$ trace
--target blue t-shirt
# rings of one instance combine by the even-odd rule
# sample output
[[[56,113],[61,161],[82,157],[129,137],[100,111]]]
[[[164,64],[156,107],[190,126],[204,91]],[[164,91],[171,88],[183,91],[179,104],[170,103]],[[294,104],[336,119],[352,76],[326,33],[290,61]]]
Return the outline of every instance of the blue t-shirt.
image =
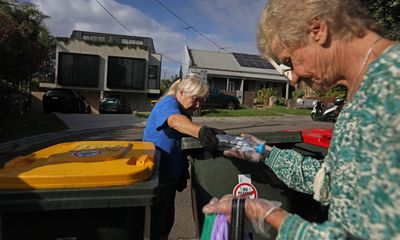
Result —
[[[165,176],[180,177],[183,171],[183,159],[181,149],[181,139],[183,134],[168,126],[167,120],[170,115],[177,114],[182,114],[180,110],[179,105],[175,97],[171,96],[167,96],[163,98],[156,104],[151,112],[144,130],[144,134],[143,141],[153,142],[160,153],[160,175]]]

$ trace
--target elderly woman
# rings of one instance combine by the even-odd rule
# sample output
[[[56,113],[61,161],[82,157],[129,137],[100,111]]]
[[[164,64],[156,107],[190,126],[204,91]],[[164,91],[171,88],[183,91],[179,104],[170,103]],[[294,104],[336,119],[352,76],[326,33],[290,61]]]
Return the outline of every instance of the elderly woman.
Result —
[[[197,74],[191,73],[185,79],[179,80],[173,83],[168,91],[153,108],[148,119],[144,132],[143,141],[153,142],[160,154],[159,175],[159,191],[157,203],[151,208],[151,239],[167,239],[173,225],[175,208],[174,209],[176,189],[182,191],[186,184],[186,179],[184,174],[187,170],[184,167],[184,161],[180,146],[181,138],[186,135],[199,138],[201,144],[209,151],[214,151],[217,147],[218,141],[214,134],[225,133],[217,129],[197,125],[191,121],[191,115],[193,111],[199,107],[201,103],[208,93],[208,83]],[[179,182],[184,180],[184,183]]]
[[[361,6],[357,0],[270,0],[263,11],[258,26],[258,47],[264,56],[276,59],[290,68],[293,85],[302,81],[317,91],[325,91],[339,85],[345,85],[348,90],[348,100],[337,121],[329,150],[323,162],[301,155],[291,150],[282,150],[275,147],[265,146],[270,151],[268,157],[260,159],[257,155],[250,156],[233,149],[224,154],[252,161],[262,161],[274,171],[277,176],[291,188],[306,193],[314,194],[314,198],[324,204],[329,204],[329,213],[328,220],[321,224],[311,223],[278,207],[280,205],[263,199],[257,200],[246,200],[245,207],[246,217],[257,231],[264,231],[266,226],[272,226],[278,230],[278,239],[400,239],[400,69],[400,44],[384,38],[379,32],[375,23]],[[232,196],[228,195],[219,200],[214,199],[202,209],[205,213],[220,212],[230,216]]]

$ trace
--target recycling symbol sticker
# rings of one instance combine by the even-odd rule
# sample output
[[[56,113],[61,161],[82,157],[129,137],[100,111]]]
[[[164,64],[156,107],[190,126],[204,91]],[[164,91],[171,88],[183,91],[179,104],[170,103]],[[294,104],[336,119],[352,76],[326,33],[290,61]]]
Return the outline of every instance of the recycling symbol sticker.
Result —
[[[73,156],[78,157],[91,157],[96,156],[102,153],[102,151],[96,150],[85,150],[81,151],[77,151],[72,153]]]

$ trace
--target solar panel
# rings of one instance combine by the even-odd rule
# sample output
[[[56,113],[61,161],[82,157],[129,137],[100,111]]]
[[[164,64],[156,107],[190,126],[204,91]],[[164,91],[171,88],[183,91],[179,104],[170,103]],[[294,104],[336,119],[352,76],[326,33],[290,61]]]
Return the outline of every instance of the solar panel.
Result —
[[[245,67],[255,68],[270,69],[274,69],[274,68],[267,60],[263,59],[260,55],[256,55],[239,53],[232,53],[235,58],[239,64],[240,66]]]

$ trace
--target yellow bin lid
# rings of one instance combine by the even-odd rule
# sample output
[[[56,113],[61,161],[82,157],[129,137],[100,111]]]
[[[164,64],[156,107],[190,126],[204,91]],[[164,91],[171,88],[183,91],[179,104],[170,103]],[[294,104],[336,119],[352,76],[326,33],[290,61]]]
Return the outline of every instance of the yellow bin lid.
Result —
[[[56,188],[72,188],[112,186],[127,185],[143,181],[149,179],[152,175],[156,165],[155,147],[151,142],[128,141],[81,141],[79,142],[69,142],[55,145],[41,150],[25,156],[21,156],[7,162],[0,171],[0,189],[33,189]]]

